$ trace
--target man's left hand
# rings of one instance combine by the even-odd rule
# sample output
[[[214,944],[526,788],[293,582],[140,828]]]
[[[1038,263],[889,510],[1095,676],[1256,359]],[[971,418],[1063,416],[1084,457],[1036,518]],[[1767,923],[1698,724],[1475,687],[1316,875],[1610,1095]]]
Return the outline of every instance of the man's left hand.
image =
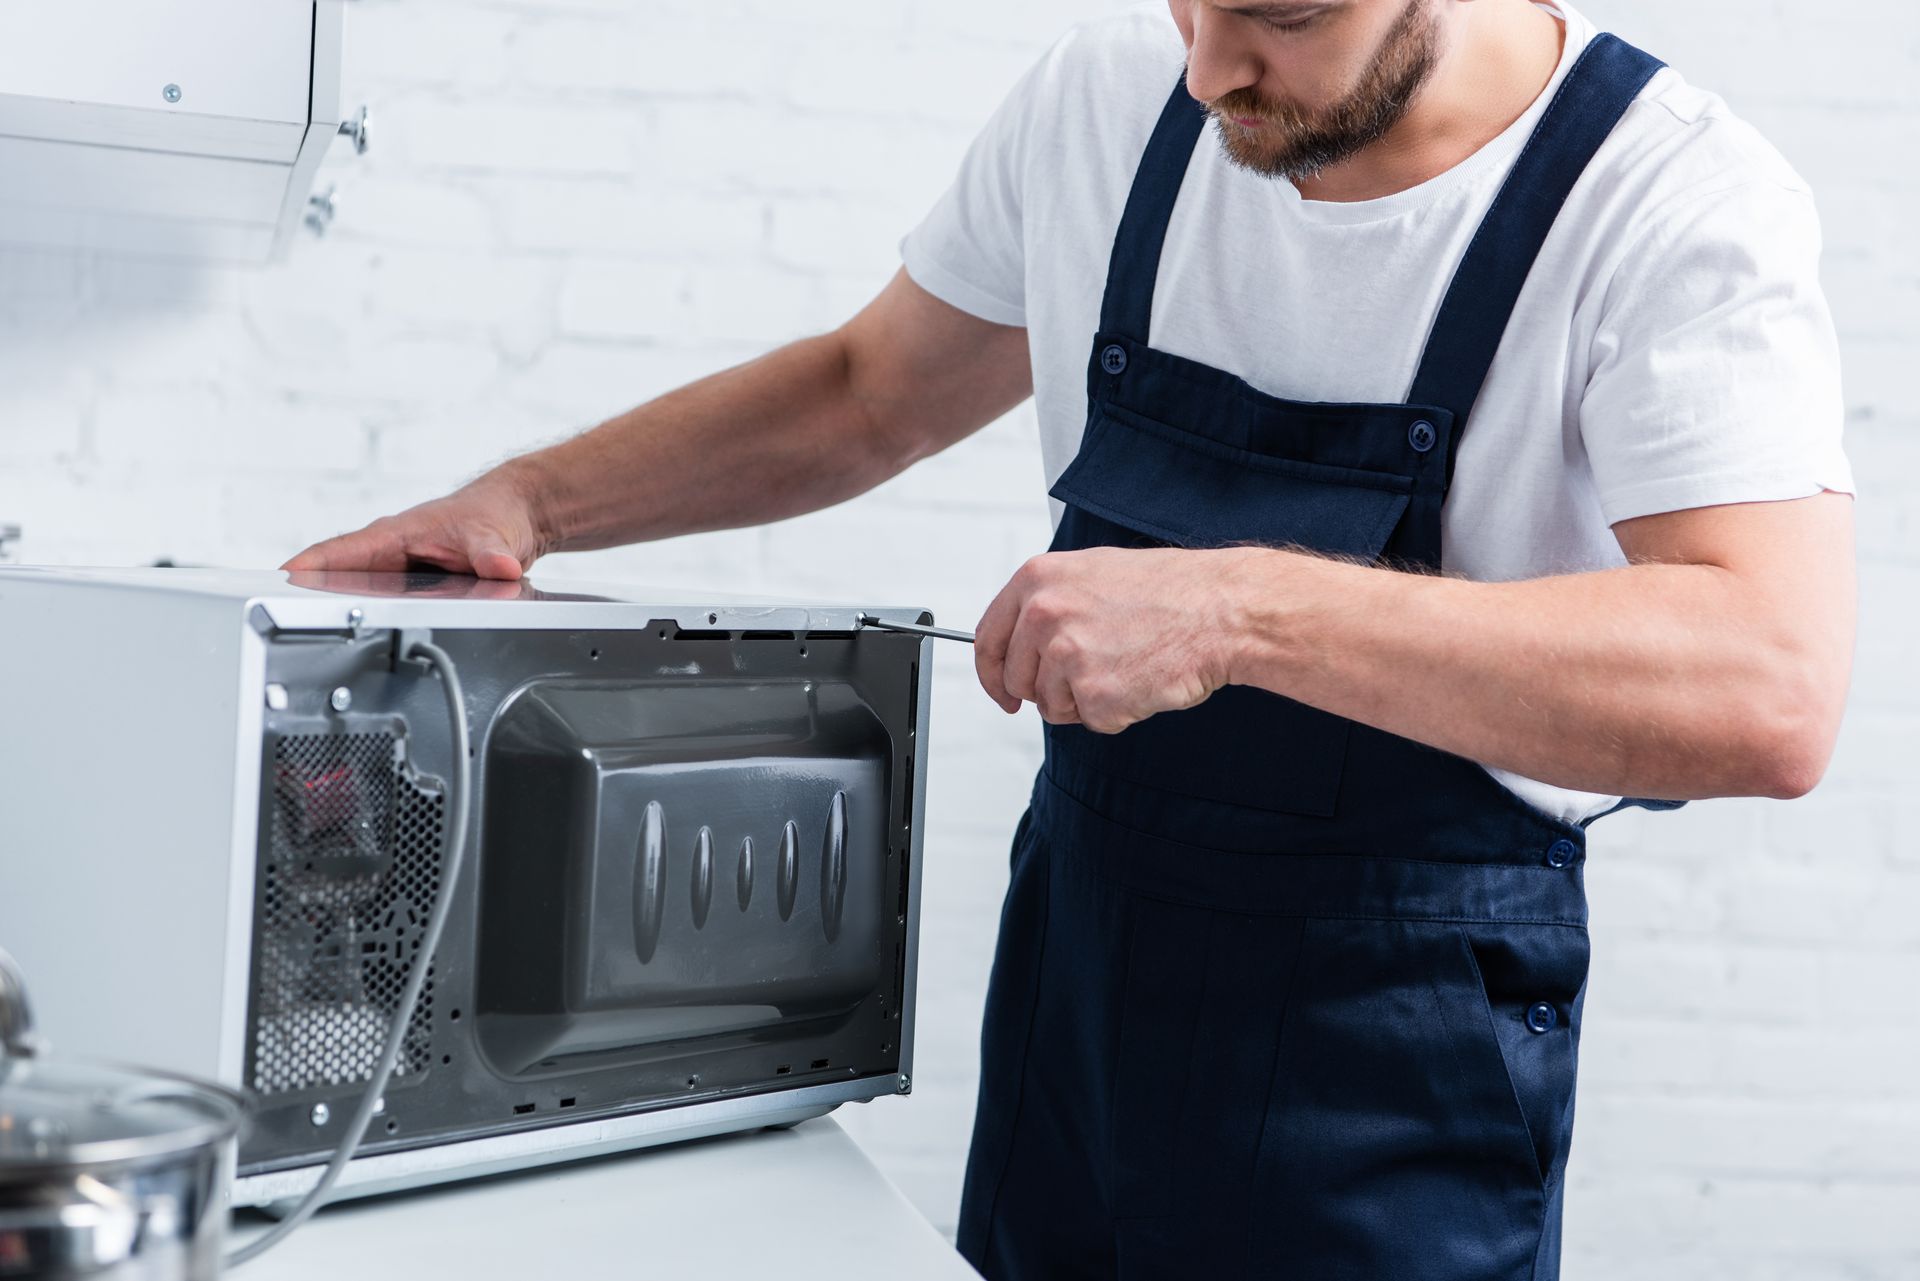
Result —
[[[1044,719],[1053,724],[1078,723],[1098,732],[1114,733],[1159,712],[1195,706],[1228,682],[1230,628],[1228,578],[1242,554],[1237,550],[1095,548],[1043,554],[1026,562],[988,607],[977,628],[974,660],[982,687],[1007,713],[1017,712],[1022,701],[1034,702]]]

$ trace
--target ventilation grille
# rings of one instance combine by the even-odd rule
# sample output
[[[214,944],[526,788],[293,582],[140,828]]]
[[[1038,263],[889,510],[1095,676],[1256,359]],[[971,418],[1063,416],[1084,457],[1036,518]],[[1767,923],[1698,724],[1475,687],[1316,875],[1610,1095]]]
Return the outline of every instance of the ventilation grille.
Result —
[[[397,732],[286,736],[275,741],[270,757],[268,837],[260,871],[249,1078],[255,1091],[265,1095],[369,1080],[419,954],[429,911],[440,889],[445,793],[422,786],[404,766],[404,738]],[[431,1059],[433,971],[429,972],[395,1070],[396,1078],[425,1071]]]

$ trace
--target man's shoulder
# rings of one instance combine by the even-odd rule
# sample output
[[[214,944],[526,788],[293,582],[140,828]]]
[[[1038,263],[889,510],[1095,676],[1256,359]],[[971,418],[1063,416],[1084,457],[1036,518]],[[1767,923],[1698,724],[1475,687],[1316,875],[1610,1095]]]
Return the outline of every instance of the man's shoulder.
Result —
[[[1776,147],[1751,124],[1737,115],[1719,95],[1689,82],[1672,67],[1662,70],[1634,103],[1616,131],[1613,166],[1632,169],[1644,174],[1655,205],[1739,187],[1766,186],[1807,195],[1807,185]]]
[[[1184,67],[1184,46],[1163,0],[1153,0],[1074,25],[1057,41],[1042,62],[1043,81],[1059,106],[1098,111],[1141,109],[1154,116]]]

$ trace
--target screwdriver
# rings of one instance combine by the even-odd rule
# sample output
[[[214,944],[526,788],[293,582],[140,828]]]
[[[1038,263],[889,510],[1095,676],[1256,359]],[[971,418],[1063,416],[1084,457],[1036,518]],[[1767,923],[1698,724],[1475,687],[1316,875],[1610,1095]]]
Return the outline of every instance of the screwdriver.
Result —
[[[974,633],[919,624],[883,620],[873,615],[863,613],[858,615],[859,626],[877,628],[920,636],[964,642],[970,644],[975,643]]]

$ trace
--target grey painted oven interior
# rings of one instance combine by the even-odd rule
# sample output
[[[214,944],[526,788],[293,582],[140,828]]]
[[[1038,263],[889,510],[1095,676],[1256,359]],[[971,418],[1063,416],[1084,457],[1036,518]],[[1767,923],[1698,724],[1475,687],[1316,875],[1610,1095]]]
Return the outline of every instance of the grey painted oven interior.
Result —
[[[392,1086],[339,1193],[353,1195],[815,1115],[840,1103],[909,1089],[923,777],[915,766],[931,676],[920,639],[882,632],[702,628],[714,612],[612,627],[557,628],[543,605],[544,628],[434,627],[466,679],[476,794],[468,867],[432,969],[432,1001],[411,1071]],[[252,617],[266,638],[266,681],[286,688],[285,707],[266,712],[259,773],[261,874],[255,878],[254,965],[263,963],[267,875],[289,783],[274,754],[281,744],[333,735],[397,734],[406,782],[431,797],[450,775],[444,705],[432,679],[394,660],[402,632],[374,627],[285,630],[261,608]],[[283,1078],[259,1102],[241,1152],[236,1205],[282,1202],[312,1180],[331,1145],[348,1111],[359,1085]],[[649,798],[665,813],[665,891],[654,954],[635,957],[642,820]],[[837,804],[847,814],[836,929],[822,915],[833,889],[826,826]],[[250,984],[245,1082],[259,1076],[262,984]],[[780,892],[786,822],[797,830],[797,893]],[[404,948],[404,931],[358,930],[348,946]],[[378,880],[380,854],[335,874]],[[753,890],[740,882],[741,844],[753,839]],[[715,874],[703,907],[694,888],[703,854]],[[536,902],[541,870],[551,870],[555,892]],[[330,699],[341,687],[352,697],[344,713]],[[621,719],[651,723],[623,735]]]

